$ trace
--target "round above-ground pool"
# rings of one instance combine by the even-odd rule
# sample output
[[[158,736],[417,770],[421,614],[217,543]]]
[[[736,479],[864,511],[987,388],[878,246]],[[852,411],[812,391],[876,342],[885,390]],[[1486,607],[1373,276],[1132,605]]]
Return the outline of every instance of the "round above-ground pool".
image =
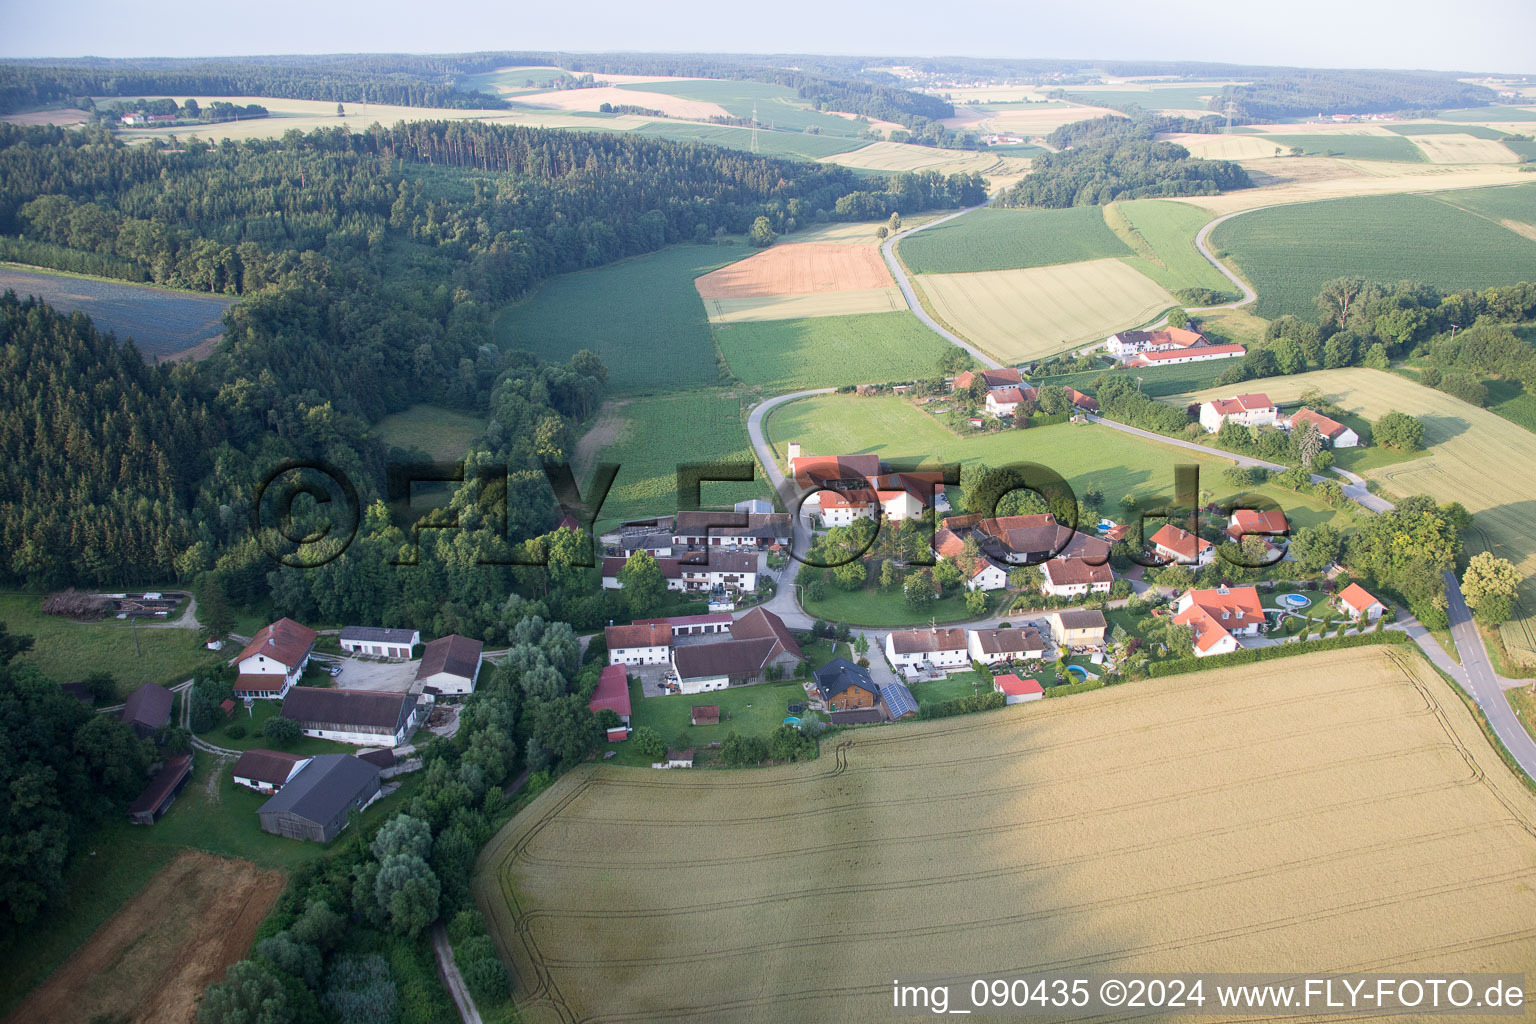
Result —
[[[1106,532],[1114,527],[1116,525],[1111,521],[1106,519],[1102,519],[1098,522],[1097,527],[1099,532]]]
[[[1088,671],[1081,666],[1077,665],[1067,665],[1066,671],[1080,681],[1086,681],[1088,678]]]
[[[1308,607],[1311,603],[1311,599],[1301,594],[1295,593],[1287,593],[1279,596],[1278,602],[1292,608],[1303,608]]]
[[[789,716],[784,719],[784,724],[796,727],[798,727],[800,723],[800,718],[793,716]]]

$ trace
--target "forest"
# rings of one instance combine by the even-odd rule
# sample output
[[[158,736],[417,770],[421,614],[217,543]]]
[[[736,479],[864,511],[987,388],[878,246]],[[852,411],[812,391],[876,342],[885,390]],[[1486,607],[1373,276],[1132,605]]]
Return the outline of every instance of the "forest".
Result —
[[[1289,117],[1305,117],[1343,113],[1387,113],[1400,111],[1453,109],[1486,105],[1496,96],[1488,87],[1460,82],[1450,74],[1434,72],[1365,70],[1294,70],[1245,85],[1227,85],[1209,102],[1212,111],[1225,111],[1229,102],[1234,106],[1234,120],[1250,123]]]
[[[1195,158],[1183,147],[1168,141],[1152,141],[1155,119],[1107,116],[1062,126],[1051,133],[1047,140],[1061,151],[1035,156],[1031,171],[1004,194],[1001,205],[1058,208],[1086,205],[1105,205],[1116,200],[1209,194],[1253,185],[1245,170],[1235,162]]]

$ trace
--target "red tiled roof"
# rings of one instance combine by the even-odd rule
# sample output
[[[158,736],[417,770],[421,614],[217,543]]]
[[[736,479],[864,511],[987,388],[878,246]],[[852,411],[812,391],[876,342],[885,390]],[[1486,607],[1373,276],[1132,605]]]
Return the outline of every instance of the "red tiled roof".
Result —
[[[281,690],[286,678],[283,674],[271,673],[239,673],[234,689],[238,692],[258,693],[265,692],[277,693]]]
[[[802,659],[804,655],[796,640],[778,615],[762,607],[756,607],[745,613],[733,623],[730,632],[733,639],[756,639],[772,636],[786,652],[798,659]]]
[[[1088,411],[1095,412],[1099,411],[1099,404],[1096,399],[1090,396],[1069,387],[1066,390],[1069,397],[1073,404]]]
[[[1165,524],[1149,539],[1153,545],[1176,553],[1182,561],[1195,562],[1199,554],[1212,547],[1209,542],[1171,524]]]
[[[790,470],[800,485],[807,488],[818,485],[827,480],[845,480],[876,477],[880,472],[880,461],[878,455],[872,452],[853,455],[833,456],[802,456],[790,462]]]
[[[1310,409],[1303,408],[1291,416],[1290,423],[1292,429],[1296,429],[1299,424],[1310,422],[1316,426],[1323,437],[1331,441],[1335,439],[1348,428],[1343,424]]]
[[[604,709],[612,710],[622,717],[628,717],[632,711],[625,667],[621,665],[609,665],[604,668],[600,674],[598,686],[589,702],[589,709],[594,713]]]
[[[1275,407],[1265,393],[1254,393],[1240,395],[1225,399],[1214,399],[1209,403],[1218,414],[1225,415],[1230,415],[1248,411],[1255,411]]]
[[[1170,351],[1152,352],[1144,352],[1137,355],[1130,361],[1129,365],[1139,365],[1154,364],[1158,362],[1190,358],[1190,352],[1186,349],[1175,349]],[[1207,345],[1199,348],[1198,353],[1204,357],[1212,357],[1222,355],[1235,355],[1246,354],[1246,348],[1241,345]]]
[[[933,539],[933,548],[938,555],[953,561],[964,553],[964,542],[957,534],[945,527],[940,527],[936,532]]]
[[[967,649],[967,634],[964,628],[953,627],[906,630],[890,633],[893,649],[900,654],[919,653]]]
[[[1207,651],[1231,636],[1228,630],[1204,608],[1197,604],[1193,604],[1174,617],[1175,624],[1191,626],[1194,636],[1195,647],[1201,651]]]
[[[1191,590],[1186,595],[1192,603],[1174,618],[1175,623],[1193,627],[1196,647],[1202,651],[1208,651],[1230,635],[1230,630],[1246,628],[1264,622],[1264,612],[1255,587],[1243,587]]]
[[[1021,389],[1017,387],[1007,387],[989,393],[987,400],[989,404],[1006,404],[1023,402],[1026,397]]]
[[[259,654],[291,669],[296,669],[310,652],[318,634],[313,630],[285,617],[259,630],[239,656],[236,663]]]
[[[1043,688],[1039,682],[1033,678],[1023,679],[1014,674],[1009,673],[994,677],[994,688],[1006,695],[1013,696],[1036,694],[1043,694]]]
[[[1357,583],[1352,583],[1337,596],[1339,602],[1356,611],[1364,613],[1372,604],[1380,603],[1386,606]]]
[[[1246,534],[1260,534],[1279,535],[1287,532],[1288,524],[1284,514],[1278,510],[1268,510],[1260,511],[1241,509],[1235,511],[1226,532],[1235,539]]]
[[[610,626],[605,629],[605,638],[608,650],[646,647],[670,647],[672,640],[672,628],[664,623],[651,622],[626,625]]]
[[[1058,558],[1047,561],[1042,567],[1047,579],[1052,586],[1065,586],[1088,585],[1113,582],[1113,571],[1108,564],[1091,564],[1082,558]]]

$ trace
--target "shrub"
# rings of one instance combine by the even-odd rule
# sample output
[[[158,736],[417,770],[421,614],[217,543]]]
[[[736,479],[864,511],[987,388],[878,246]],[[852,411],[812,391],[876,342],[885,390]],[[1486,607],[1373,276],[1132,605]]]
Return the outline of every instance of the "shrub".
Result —
[[[229,738],[238,740],[246,736],[247,732],[245,725],[239,723],[235,723],[228,726],[224,731],[224,735]]]

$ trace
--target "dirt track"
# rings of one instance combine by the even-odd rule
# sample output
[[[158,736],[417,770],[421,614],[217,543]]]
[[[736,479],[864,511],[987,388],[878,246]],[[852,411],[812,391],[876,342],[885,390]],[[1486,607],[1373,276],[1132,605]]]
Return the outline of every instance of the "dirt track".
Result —
[[[100,1014],[123,1015],[134,1024],[190,1024],[195,1020],[197,1003],[208,983],[221,977],[227,965],[247,955],[257,928],[286,882],[281,872],[259,870],[251,863],[187,850],[158,873],[143,890],[100,927],[81,948],[6,1019],[6,1024],[56,1024],[87,1021]]]

